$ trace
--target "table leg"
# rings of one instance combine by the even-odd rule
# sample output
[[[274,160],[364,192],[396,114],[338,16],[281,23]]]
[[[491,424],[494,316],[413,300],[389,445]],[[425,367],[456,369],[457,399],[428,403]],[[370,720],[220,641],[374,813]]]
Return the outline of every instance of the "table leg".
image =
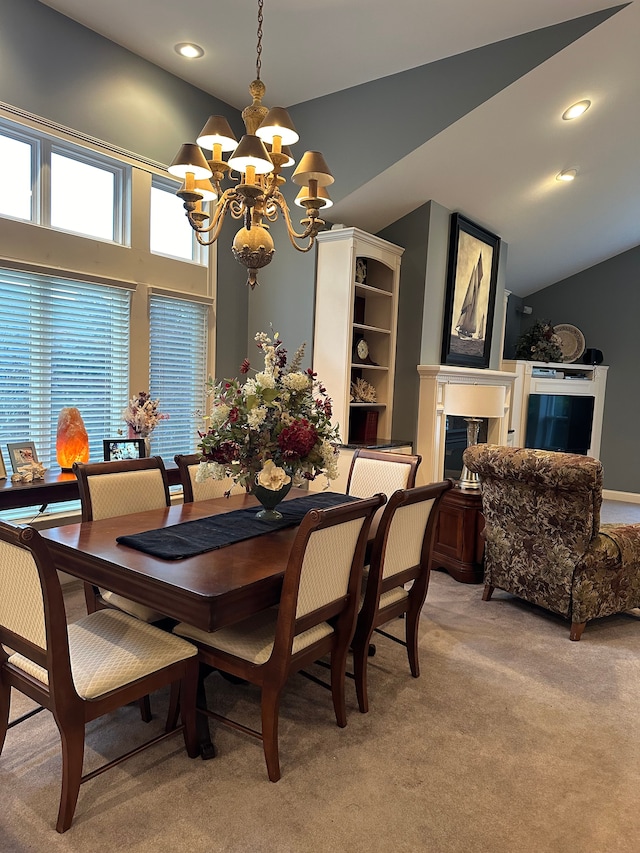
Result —
[[[211,739],[207,714],[202,712],[197,714],[197,729],[200,752],[202,760],[208,760],[215,757],[216,751]],[[201,664],[199,670],[196,702],[197,708],[206,710],[207,706],[205,686],[205,679],[212,671],[211,667]]]

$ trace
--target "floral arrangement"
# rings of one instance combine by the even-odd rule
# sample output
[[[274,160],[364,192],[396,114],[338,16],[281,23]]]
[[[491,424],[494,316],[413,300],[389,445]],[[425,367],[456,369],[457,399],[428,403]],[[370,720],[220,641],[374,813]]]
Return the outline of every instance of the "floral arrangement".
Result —
[[[301,345],[287,366],[287,352],[277,333],[271,338],[261,331],[255,337],[256,344],[264,355],[264,368],[246,379],[243,384],[237,379],[215,382],[209,378],[207,391],[211,404],[211,413],[206,419],[207,431],[200,431],[202,461],[196,476],[199,483],[210,477],[220,480],[230,476],[235,483],[251,490],[257,485],[276,491],[289,484],[299,485],[320,475],[326,476],[327,484],[338,475],[337,464],[340,440],[338,428],[331,425],[332,405],[326,391],[311,368],[304,371],[300,368],[306,344]],[[246,375],[252,369],[249,360],[245,358],[240,371]]]
[[[560,346],[561,340],[555,332],[553,325],[549,321],[541,320],[536,322],[521,335],[516,344],[516,357],[521,359],[548,362],[562,362],[564,357]]]
[[[122,414],[123,419],[132,432],[141,437],[148,437],[153,431],[161,420],[169,419],[169,414],[159,412],[160,399],[152,399],[149,392],[141,391],[130,400],[129,404]]]

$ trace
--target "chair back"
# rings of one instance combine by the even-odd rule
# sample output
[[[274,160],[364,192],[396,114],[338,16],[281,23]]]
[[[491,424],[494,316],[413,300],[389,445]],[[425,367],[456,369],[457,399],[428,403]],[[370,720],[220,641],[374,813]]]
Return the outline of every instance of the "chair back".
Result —
[[[337,617],[336,630],[353,632],[363,568],[366,543],[373,514],[385,501],[384,495],[378,494],[366,499],[343,504],[329,509],[309,511],[304,517],[293,545],[284,578],[274,645],[273,656],[291,653],[294,636]]]
[[[390,498],[383,511],[372,550],[364,600],[362,610],[374,613],[392,599],[394,590],[398,589],[404,598],[404,584],[415,580],[415,593],[419,594],[423,585],[426,596],[431,553],[436,529],[438,505],[442,497],[453,485],[453,481],[448,480],[412,489],[396,491]]]
[[[412,489],[415,484],[416,474],[422,456],[366,449],[357,449],[353,456],[347,483],[347,494],[359,497],[366,497],[381,492],[388,497],[399,489]]]
[[[91,463],[74,463],[73,468],[78,480],[82,511],[82,521],[97,520],[162,508],[170,505],[169,485],[165,468],[162,458],[158,456],[138,459]]]
[[[217,498],[221,497],[235,486],[234,482],[230,477],[219,480],[210,477],[202,482],[197,482],[196,475],[200,464],[201,454],[196,453],[192,454],[176,454],[174,459],[178,468],[183,489],[184,503]]]
[[[569,613],[575,565],[599,531],[602,496],[602,467],[599,461],[583,455],[481,444],[465,449],[464,460],[469,470],[477,472],[481,480],[483,511],[485,522],[485,582],[510,591],[518,587],[521,596],[541,605],[565,613]]]
[[[20,669],[37,680],[41,689],[48,687],[50,692],[57,688],[75,692],[71,676],[65,609],[59,578],[50,558],[46,544],[35,529],[28,527],[15,527],[0,521],[0,646],[7,646],[21,658]],[[0,648],[0,663],[7,665],[8,655]]]

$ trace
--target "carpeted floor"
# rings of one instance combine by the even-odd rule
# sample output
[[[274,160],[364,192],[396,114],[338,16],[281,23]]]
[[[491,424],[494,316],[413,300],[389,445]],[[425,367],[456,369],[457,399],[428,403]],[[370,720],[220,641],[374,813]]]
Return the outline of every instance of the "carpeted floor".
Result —
[[[564,853],[572,849],[598,853],[636,853],[640,828],[640,624],[634,615],[619,615],[589,624],[579,644],[568,641],[568,623],[497,591],[492,602],[481,602],[481,587],[461,584],[438,571],[432,578],[421,626],[421,678],[411,679],[403,648],[381,637],[370,663],[370,714],[361,716],[349,684],[349,723],[343,731],[335,725],[329,693],[301,676],[294,676],[282,703],[280,735],[282,779],[276,784],[268,782],[260,743],[211,724],[218,755],[213,761],[188,760],[177,738],[148,751],[82,786],[72,829],[60,837],[54,830],[60,780],[60,753],[56,726],[46,712],[9,731],[0,763],[0,852],[13,853],[60,851],[153,853],[168,850],[192,853],[290,853],[421,851],[440,853]],[[88,725],[85,771],[147,735],[135,706]],[[232,685],[213,674],[207,681],[210,706],[257,725],[257,689]],[[167,695],[152,696],[154,730],[162,727]],[[66,594],[70,617],[84,612],[83,594],[77,588]],[[28,705],[16,696],[14,713]],[[392,629],[400,634],[404,623],[398,619]]]

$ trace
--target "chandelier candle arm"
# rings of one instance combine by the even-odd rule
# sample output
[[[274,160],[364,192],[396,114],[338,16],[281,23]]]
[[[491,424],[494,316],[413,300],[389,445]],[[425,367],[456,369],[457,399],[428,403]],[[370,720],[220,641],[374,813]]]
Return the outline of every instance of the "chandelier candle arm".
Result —
[[[243,221],[244,226],[235,236],[232,247],[233,256],[249,270],[247,284],[253,289],[257,283],[257,271],[271,262],[276,248],[263,220],[275,221],[281,211],[291,243],[299,252],[309,252],[325,223],[319,216],[319,209],[331,206],[332,202],[325,189],[334,179],[322,154],[316,151],[306,151],[292,177],[293,182],[302,187],[294,203],[306,209],[306,215],[301,221],[305,231],[298,234],[292,226],[289,208],[279,188],[287,182],[280,173],[282,168],[295,165],[290,147],[300,139],[288,111],[282,107],[267,108],[262,103],[266,88],[260,77],[262,46],[263,0],[258,0],[258,21],[256,57],[256,78],[248,88],[253,102],[241,112],[246,131],[238,143],[226,117],[210,116],[197,138],[197,144],[184,144],[168,168],[169,173],[181,178],[184,182],[176,194],[182,199],[189,223],[201,245],[210,245],[218,239],[226,212]],[[240,182],[224,191],[222,184],[230,170],[240,173]],[[212,160],[207,160],[200,146],[212,151]],[[210,214],[202,207],[206,202],[213,206]],[[308,240],[307,246],[299,246],[295,240]],[[231,152],[226,163],[222,158],[223,152]]]

